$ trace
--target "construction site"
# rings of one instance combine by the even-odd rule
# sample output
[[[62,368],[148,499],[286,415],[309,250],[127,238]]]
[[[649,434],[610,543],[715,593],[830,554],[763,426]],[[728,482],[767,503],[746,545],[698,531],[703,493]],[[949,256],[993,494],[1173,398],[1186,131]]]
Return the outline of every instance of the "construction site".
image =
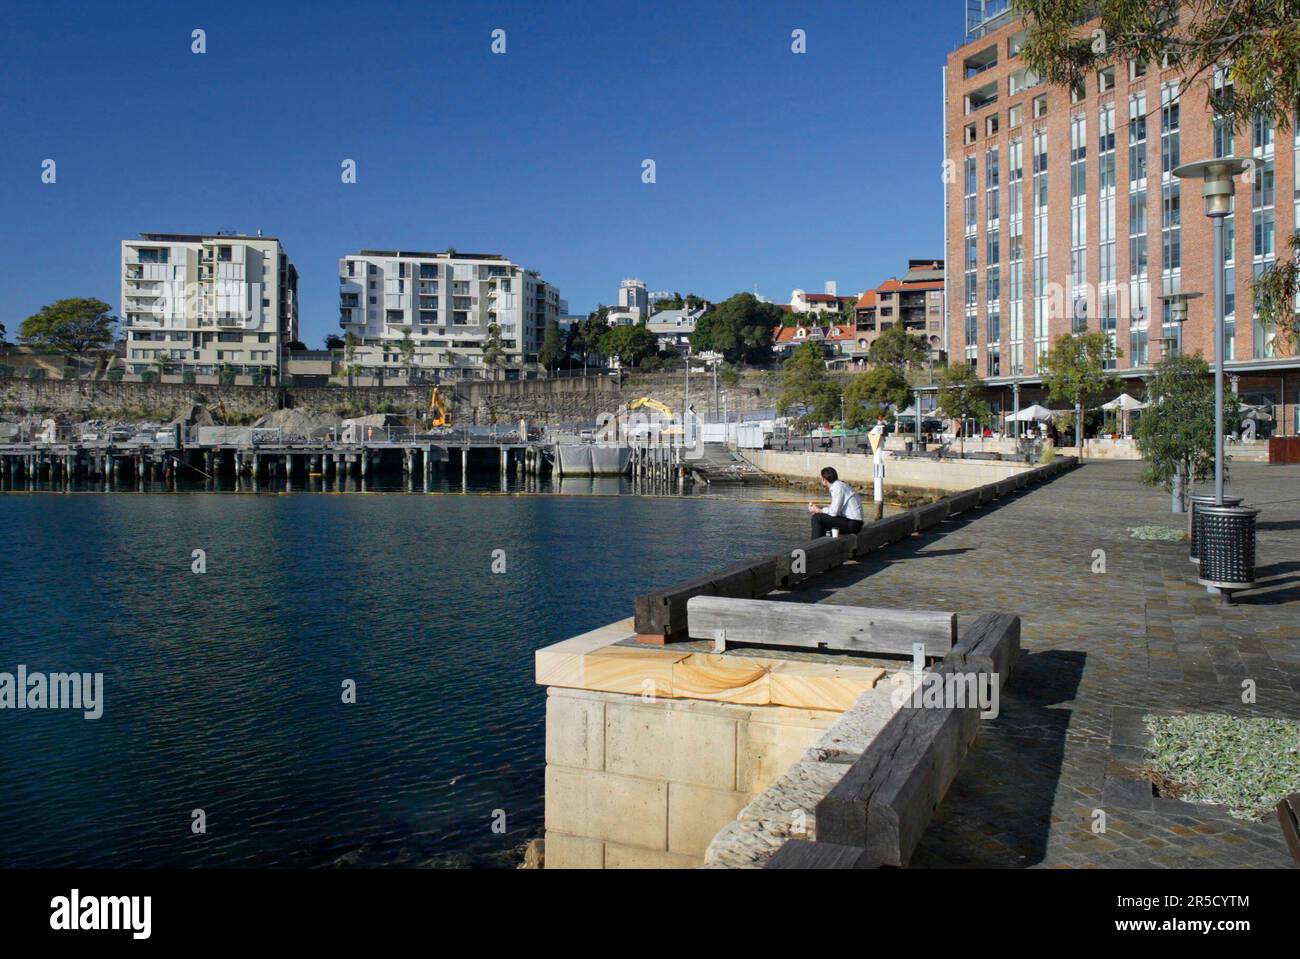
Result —
[[[168,421],[90,419],[78,421],[67,413],[0,424],[0,479],[10,490],[37,483],[100,483],[121,487],[160,483],[167,487],[238,488],[303,484],[309,479],[336,480],[400,476],[405,487],[430,489],[442,470],[464,479],[471,468],[497,468],[502,475],[630,476],[674,485],[760,482],[765,475],[727,445],[719,424],[700,424],[692,413],[681,413],[651,397],[643,397],[594,422],[537,427],[523,418],[509,425],[473,426],[457,423],[449,398],[434,387],[426,409],[414,414],[380,413],[351,417],[316,411],[278,409],[247,424],[232,424],[223,407],[192,404],[183,414]]]

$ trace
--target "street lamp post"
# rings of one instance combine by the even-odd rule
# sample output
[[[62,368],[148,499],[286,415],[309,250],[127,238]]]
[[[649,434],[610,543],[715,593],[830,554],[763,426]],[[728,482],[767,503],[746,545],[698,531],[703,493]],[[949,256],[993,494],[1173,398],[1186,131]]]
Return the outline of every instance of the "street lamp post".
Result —
[[[1013,416],[1012,420],[1013,430],[1013,435],[1018,444],[1021,434],[1021,425],[1019,420],[1020,406],[1020,383],[1021,369],[1014,366],[1012,387],[1013,393]]]
[[[1230,213],[1234,191],[1234,178],[1249,169],[1251,162],[1234,156],[1181,165],[1172,172],[1176,178],[1202,180],[1206,214],[1213,222],[1213,267],[1214,336],[1215,374],[1215,505],[1223,506],[1224,462],[1224,361],[1225,355],[1224,332],[1224,218]]]
[[[1167,295],[1159,298],[1170,306],[1170,325],[1176,332],[1169,336],[1164,336],[1163,323],[1161,331],[1162,336],[1158,338],[1162,345],[1162,359],[1175,354],[1174,346],[1180,339],[1180,333],[1188,317],[1190,301],[1203,295],[1198,292],[1181,292]],[[1184,513],[1184,485],[1188,478],[1184,476],[1181,467],[1176,467],[1172,485],[1171,498],[1171,512],[1176,513]]]

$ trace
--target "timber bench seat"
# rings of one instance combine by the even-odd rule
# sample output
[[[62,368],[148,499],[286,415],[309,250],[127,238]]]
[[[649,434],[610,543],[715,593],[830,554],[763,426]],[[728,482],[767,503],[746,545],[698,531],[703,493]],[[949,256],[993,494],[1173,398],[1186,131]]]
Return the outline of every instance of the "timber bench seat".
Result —
[[[712,640],[718,653],[735,644],[783,648],[788,647],[867,654],[911,657],[918,643],[924,647],[926,657],[938,658],[950,653],[957,641],[957,616],[952,613],[917,610],[886,609],[775,600],[749,600],[700,595],[688,600],[688,635],[693,639]]]
[[[937,809],[949,789],[978,730],[980,719],[977,705],[918,707],[905,702],[880,730],[831,790],[816,804],[816,841],[786,841],[770,860],[765,868],[859,868],[906,867]],[[999,689],[1006,683],[1019,651],[1020,617],[1004,614],[987,614],[976,619],[939,667],[926,671],[944,677],[973,673],[992,676]]]

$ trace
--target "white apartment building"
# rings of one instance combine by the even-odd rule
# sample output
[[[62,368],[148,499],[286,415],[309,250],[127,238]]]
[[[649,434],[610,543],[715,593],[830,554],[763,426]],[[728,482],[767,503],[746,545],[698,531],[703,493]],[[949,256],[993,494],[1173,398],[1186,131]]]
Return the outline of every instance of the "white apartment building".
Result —
[[[140,239],[121,241],[121,317],[124,330],[126,375],[135,380],[149,373],[166,380],[217,381],[224,372],[239,382],[278,382],[283,349],[298,336],[297,272],[276,238],[262,235],[141,233]]]
[[[488,376],[483,349],[492,324],[498,325],[507,369],[535,364],[547,323],[568,310],[556,287],[545,282],[535,271],[527,270],[497,254],[462,253],[451,250],[442,253],[389,250],[363,250],[340,260],[340,327],[358,340],[351,363],[367,374],[396,378],[404,377],[408,362],[401,347],[408,337],[413,345],[412,361],[415,371],[454,377]]]
[[[650,308],[649,292],[645,283],[638,279],[630,278],[621,282],[618,295],[618,306],[610,308],[607,314],[607,321],[610,326],[636,325],[649,316]]]

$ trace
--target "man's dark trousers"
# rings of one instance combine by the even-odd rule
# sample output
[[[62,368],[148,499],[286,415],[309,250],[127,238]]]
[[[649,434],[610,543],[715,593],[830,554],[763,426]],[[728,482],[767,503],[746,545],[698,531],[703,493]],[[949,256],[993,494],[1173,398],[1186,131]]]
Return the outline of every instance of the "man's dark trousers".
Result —
[[[820,512],[811,515],[811,527],[813,539],[821,538],[829,533],[833,529],[838,530],[842,533],[855,534],[863,528],[863,520],[850,520],[843,517],[836,517]]]

